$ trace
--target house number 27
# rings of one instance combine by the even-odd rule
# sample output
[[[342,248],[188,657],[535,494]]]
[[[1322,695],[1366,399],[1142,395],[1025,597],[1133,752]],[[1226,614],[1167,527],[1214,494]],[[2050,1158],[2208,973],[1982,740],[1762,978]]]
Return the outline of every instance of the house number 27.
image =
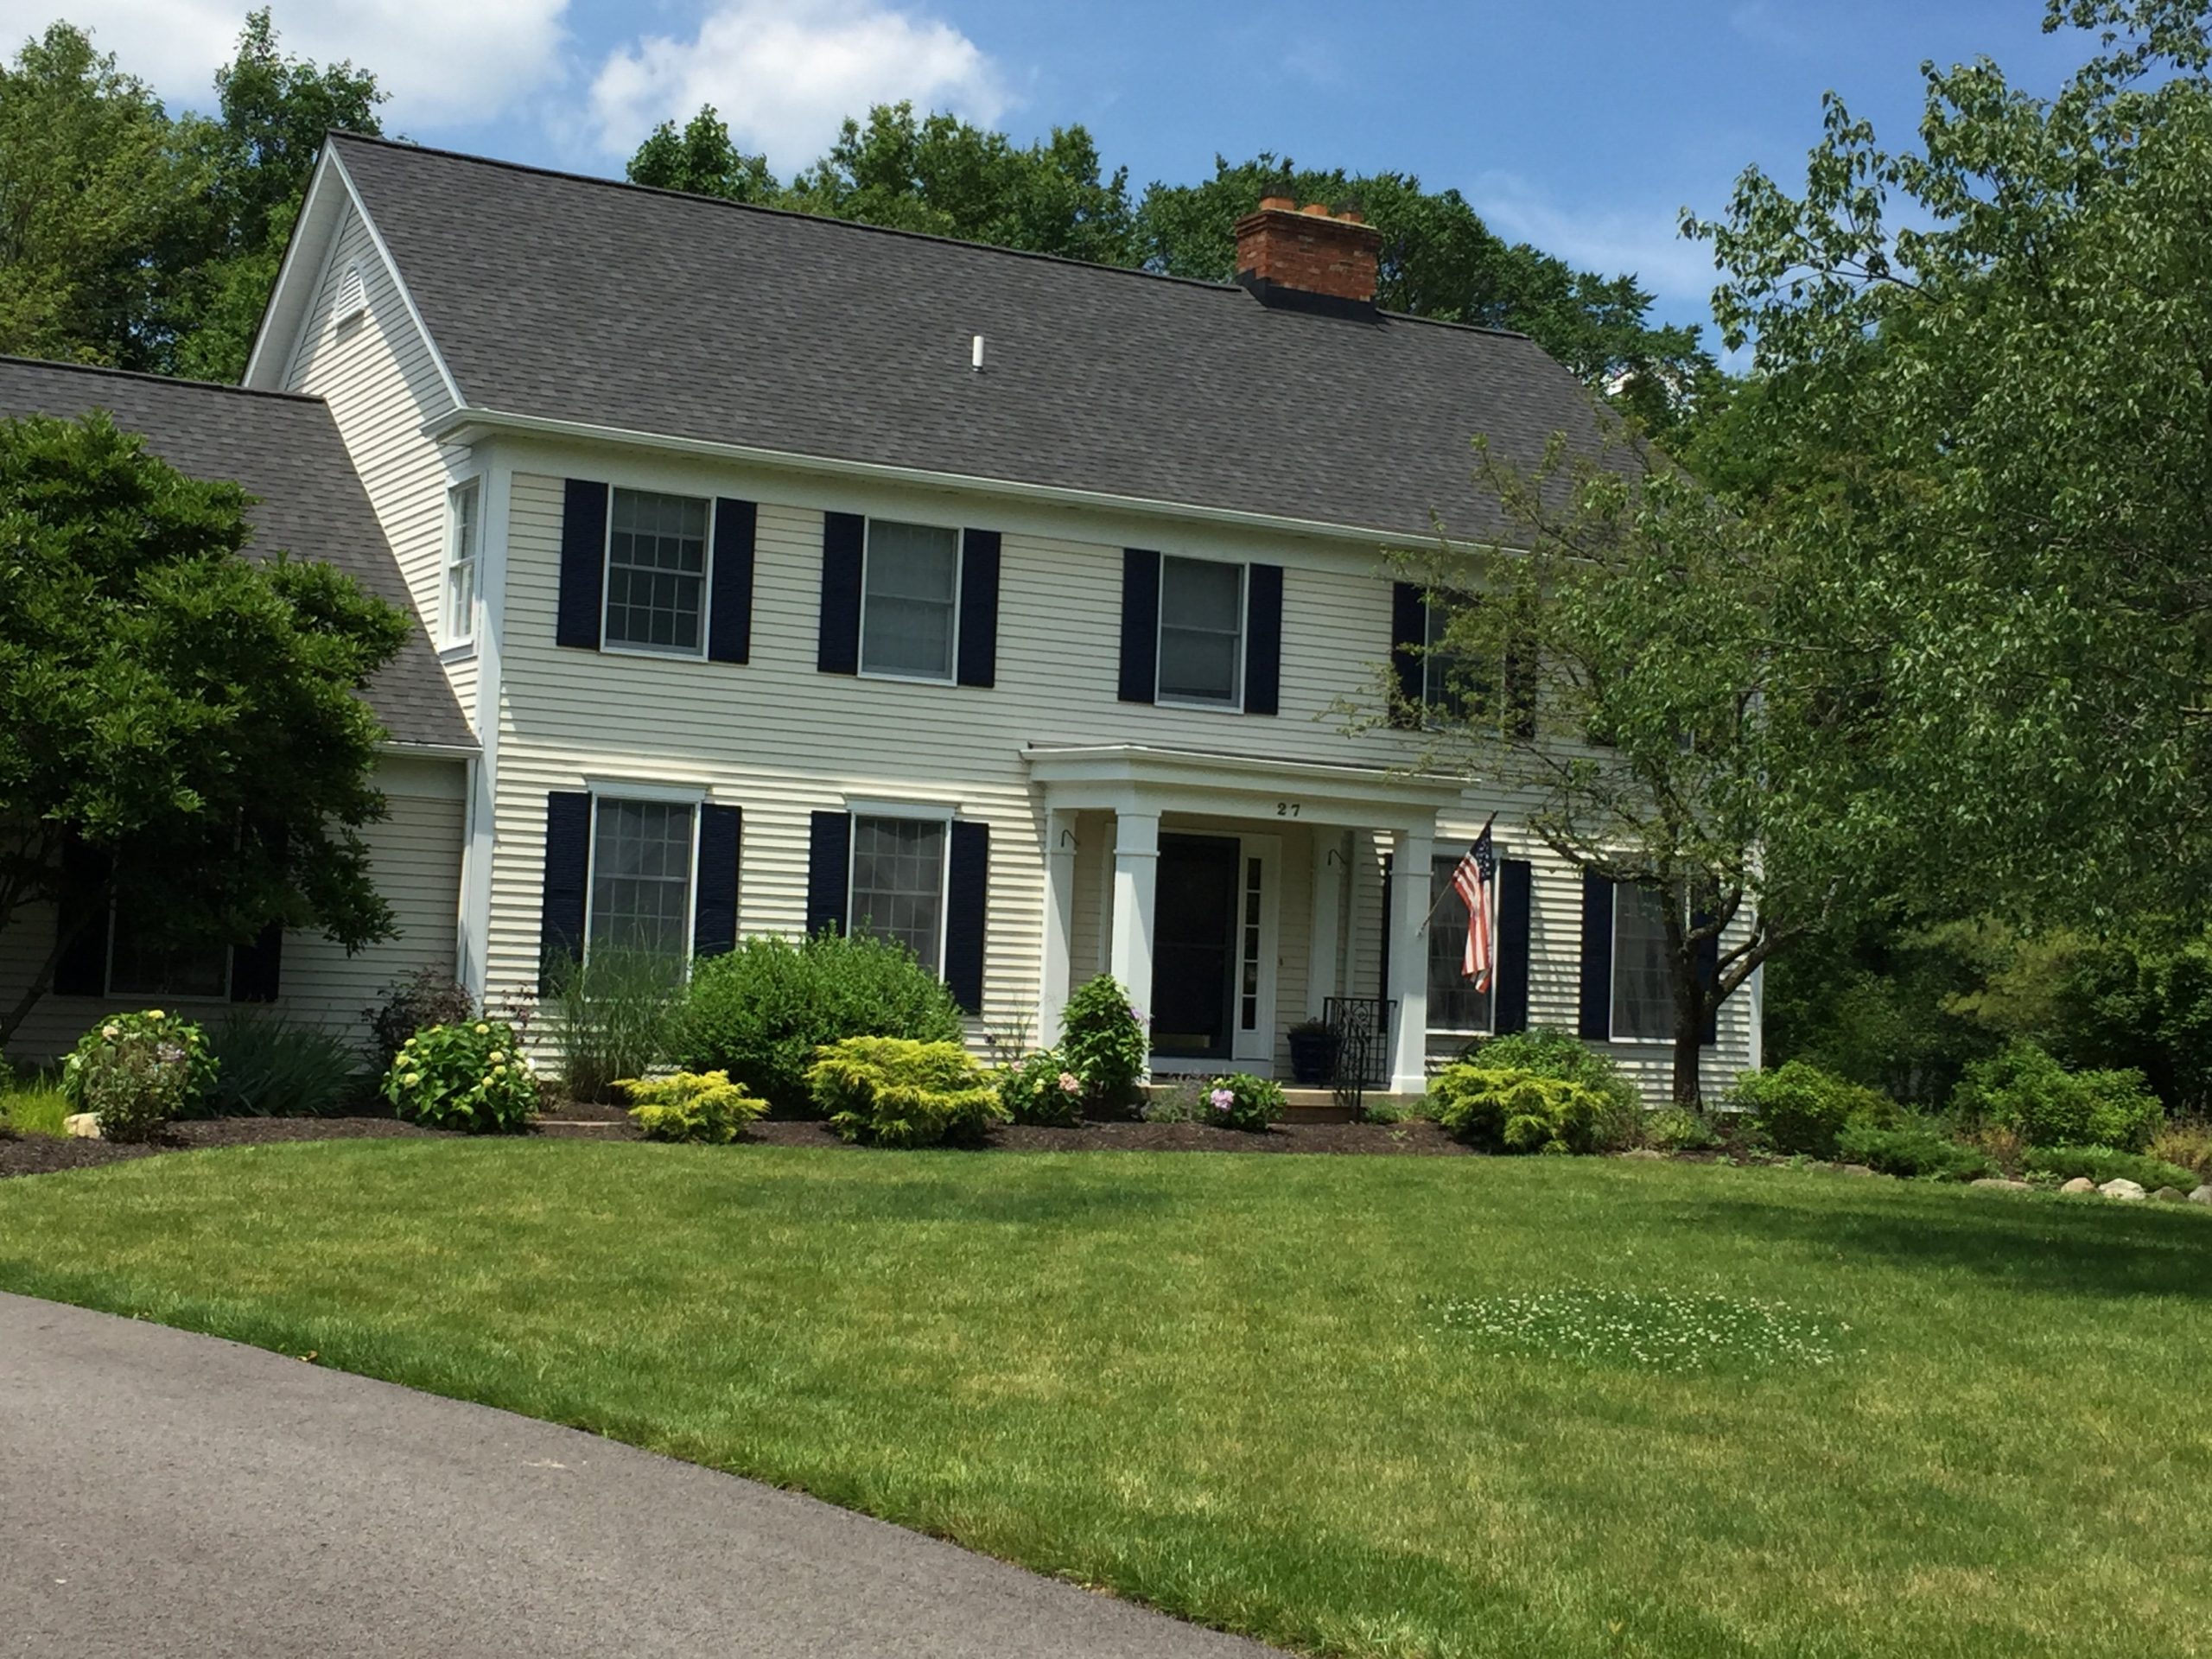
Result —
[[[1276,804],[1276,813],[1278,817],[1296,818],[1300,816],[1301,804],[1297,802],[1285,801],[1279,801]]]

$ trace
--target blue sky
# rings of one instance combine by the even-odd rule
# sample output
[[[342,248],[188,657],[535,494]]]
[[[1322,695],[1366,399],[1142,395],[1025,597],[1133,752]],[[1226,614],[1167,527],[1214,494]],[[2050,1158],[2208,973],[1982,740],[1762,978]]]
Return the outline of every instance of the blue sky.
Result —
[[[2039,0],[1739,0],[1668,4],[1610,0],[1404,3],[1381,10],[1306,0],[1136,0],[1046,5],[1014,0],[272,0],[287,46],[320,59],[352,55],[394,92],[386,124],[418,141],[609,175],[652,123],[715,102],[741,138],[786,174],[819,153],[842,113],[901,96],[1001,126],[1022,139],[1080,121],[1135,183],[1200,176],[1217,151],[1238,159],[1263,149],[1359,171],[1394,167],[1462,190],[1497,229],[1589,267],[1638,272],[1669,320],[1706,321],[1710,262],[1674,233],[1679,208],[1718,211],[1739,169],[1754,161],[1792,181],[1819,130],[1819,95],[1833,88],[1895,142],[1907,137],[1920,106],[1919,62],[1992,55],[2020,83],[2047,92],[2088,49],[2082,36],[2043,37]],[[77,22],[175,104],[205,104],[211,69],[227,54],[247,0],[0,0],[0,29],[18,41],[60,15]]]

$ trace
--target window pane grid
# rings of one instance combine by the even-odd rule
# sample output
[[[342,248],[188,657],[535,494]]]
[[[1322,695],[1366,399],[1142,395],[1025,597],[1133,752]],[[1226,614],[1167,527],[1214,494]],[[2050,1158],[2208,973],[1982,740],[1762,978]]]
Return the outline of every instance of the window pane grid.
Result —
[[[450,526],[444,620],[447,641],[453,644],[467,643],[474,635],[479,535],[477,486],[474,482],[454,492],[450,498]]]
[[[1258,993],[1261,968],[1261,925],[1263,869],[1263,861],[1255,857],[1246,860],[1240,970],[1240,1029],[1248,1032],[1258,1029]]]
[[[1238,701],[1243,609],[1243,566],[1168,556],[1162,561],[1157,695],[1166,698],[1234,704]]]
[[[945,827],[940,821],[864,817],[855,818],[850,912],[852,930],[904,944],[931,972],[941,971],[940,953]]]
[[[647,951],[681,960],[687,950],[694,808],[690,805],[602,798],[596,806],[589,945]]]
[[[1614,887],[1614,935],[1611,1035],[1618,1039],[1664,1039],[1672,1036],[1674,1018],[1671,979],[1666,950],[1666,896],[1650,889],[1623,885]]]
[[[1488,1032],[1491,1024],[1491,992],[1479,990],[1462,974],[1469,920],[1465,903],[1452,889],[1452,879],[1459,860],[1443,855],[1432,860],[1431,912],[1427,957],[1428,1026],[1431,1030],[1456,1033]]]
[[[953,678],[959,563],[958,532],[948,528],[871,520],[868,527],[864,579],[861,659],[863,671],[944,680]]]
[[[606,639],[609,643],[695,655],[701,644],[709,504],[703,499],[619,489],[613,492],[607,578]]]

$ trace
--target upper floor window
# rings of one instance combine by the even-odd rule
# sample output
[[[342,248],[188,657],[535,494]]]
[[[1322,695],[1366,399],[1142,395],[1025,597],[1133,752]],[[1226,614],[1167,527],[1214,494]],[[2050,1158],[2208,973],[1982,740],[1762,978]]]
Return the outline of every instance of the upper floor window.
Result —
[[[1157,699],[1236,708],[1241,701],[1245,569],[1240,564],[1169,556],[1160,561]]]
[[[677,655],[701,655],[703,648],[709,503],[702,499],[617,488],[612,492],[602,641],[607,645]]]
[[[1424,709],[1430,716],[1447,720],[1464,718],[1467,711],[1467,683],[1471,665],[1465,653],[1452,650],[1448,635],[1454,607],[1440,595],[1431,594],[1425,606],[1425,633],[1422,666]]]
[[[480,485],[472,480],[449,492],[443,604],[443,637],[446,645],[467,645],[475,639],[480,545]]]
[[[1613,887],[1613,936],[1611,1037],[1620,1041],[1663,1040],[1672,1037],[1675,1027],[1672,975],[1667,945],[1667,912],[1669,902],[1681,902],[1654,888],[1620,884]]]
[[[602,797],[595,799],[587,938],[588,948],[637,950],[680,962],[689,957],[696,810],[691,804]]]
[[[942,973],[948,829],[943,818],[856,816],[852,820],[852,855],[849,911],[851,930],[903,943],[931,973]]]
[[[1433,858],[1427,958],[1427,1024],[1432,1032],[1472,1034],[1489,1031],[1492,1021],[1492,991],[1480,990],[1463,974],[1469,918],[1465,903],[1452,891],[1452,879],[1461,860],[1451,855]]]
[[[958,531],[947,528],[871,519],[868,523],[863,569],[860,665],[864,673],[948,682],[954,680],[961,563]]]

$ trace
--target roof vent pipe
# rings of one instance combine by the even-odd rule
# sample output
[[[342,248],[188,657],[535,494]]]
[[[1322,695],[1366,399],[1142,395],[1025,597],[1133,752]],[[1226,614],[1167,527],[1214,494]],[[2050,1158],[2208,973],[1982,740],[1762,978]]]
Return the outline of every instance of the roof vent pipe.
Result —
[[[984,355],[984,337],[979,334],[973,337],[971,354],[971,367],[974,372],[981,372],[983,367]]]

